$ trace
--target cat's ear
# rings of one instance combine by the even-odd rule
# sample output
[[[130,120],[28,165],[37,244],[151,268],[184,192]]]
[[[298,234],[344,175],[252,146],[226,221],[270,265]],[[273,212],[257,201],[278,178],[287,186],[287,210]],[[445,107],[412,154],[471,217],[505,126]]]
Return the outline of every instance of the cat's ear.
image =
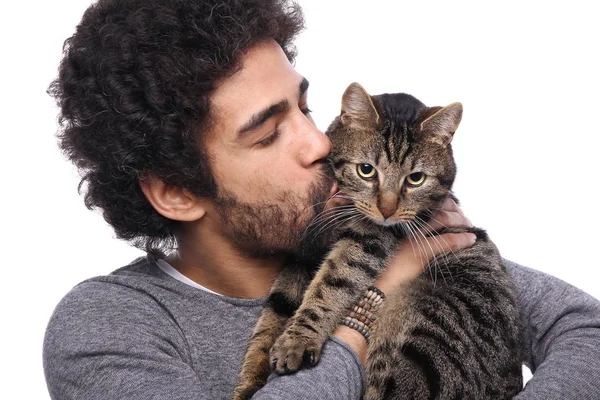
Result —
[[[449,144],[452,140],[453,136],[461,121],[463,110],[462,103],[456,102],[442,108],[424,120],[421,124],[421,134],[428,139],[439,143],[445,145]]]
[[[373,121],[376,126],[379,122],[379,115],[374,105],[371,97],[361,85],[355,82],[348,86],[342,98],[342,106],[340,120],[344,125],[350,124],[353,122],[364,122]]]

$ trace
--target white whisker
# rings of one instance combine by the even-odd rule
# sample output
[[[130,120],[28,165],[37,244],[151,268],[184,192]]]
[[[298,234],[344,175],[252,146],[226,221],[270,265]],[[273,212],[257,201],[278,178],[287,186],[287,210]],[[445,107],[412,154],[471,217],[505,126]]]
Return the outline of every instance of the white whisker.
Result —
[[[459,261],[453,251],[449,251],[442,253],[444,260],[445,267],[451,279],[453,279],[452,274],[450,267],[450,262],[447,255],[451,255],[457,262]],[[447,242],[439,235],[434,235],[436,236],[431,236],[436,243],[440,248],[444,248],[443,247],[439,240],[443,241],[446,246],[446,248],[450,248]],[[417,222],[430,228],[430,225],[426,222],[418,218],[420,220],[415,222]]]
[[[322,212],[314,217],[311,222],[311,224],[317,223],[320,219],[326,218],[331,215],[334,214],[344,211],[352,210],[354,206],[347,205],[349,206],[341,206],[330,209],[327,209]]]
[[[427,231],[431,231],[431,226],[417,216],[413,222],[418,225],[422,228]],[[427,237],[429,237],[434,238],[432,239],[436,241],[436,245],[441,247],[439,248],[442,249],[444,248],[440,246],[440,244],[436,236],[431,235]],[[448,261],[445,252],[440,255],[440,256],[444,257],[445,262],[447,263]]]
[[[417,218],[421,223],[426,225],[430,230],[433,230],[430,224],[418,217]],[[450,247],[443,237],[439,236],[435,236],[436,238],[436,240],[442,240],[448,249]],[[448,252],[444,254],[449,255],[450,255],[454,257],[457,262],[459,261],[455,254],[451,251]]]
[[[355,212],[350,209],[346,209],[342,210],[336,210],[336,212],[324,213],[310,223],[305,230],[302,236],[304,239],[308,234],[317,230],[322,226],[327,224],[333,220],[340,217],[349,216],[353,215]]]
[[[318,220],[314,220],[307,228],[305,232],[306,234],[319,228],[322,226],[327,224],[333,220],[342,217],[354,215],[356,211],[348,209],[350,210],[341,210],[337,212],[333,213],[328,213],[330,214],[320,216]]]
[[[405,222],[402,222],[399,224],[410,244],[414,255],[417,256],[417,255],[412,239],[413,236],[409,228],[408,229]]]
[[[411,223],[410,221],[406,224],[407,229],[411,232],[412,239],[413,237],[417,242],[417,248],[419,252],[418,256],[420,261],[423,266],[423,267],[425,271],[427,264],[424,262],[427,261],[427,256],[422,252],[424,251],[422,247],[421,240],[414,232],[414,228]],[[432,277],[430,269],[428,272],[432,278],[433,280],[433,275]],[[424,255],[425,259],[422,258]]]
[[[337,222],[344,222],[344,218],[350,217],[357,214],[357,212],[355,211],[351,211],[351,210],[334,217],[328,222],[321,227],[317,233],[315,233],[315,236],[319,236],[327,227],[330,227]]]
[[[429,263],[429,268],[434,268],[434,286],[436,285],[437,281],[438,269],[439,271],[438,261],[432,246],[428,239],[424,234],[421,229],[415,222],[416,221],[411,221],[415,230],[419,233],[429,248],[431,252],[431,260]],[[445,279],[443,275],[442,273],[442,277]]]

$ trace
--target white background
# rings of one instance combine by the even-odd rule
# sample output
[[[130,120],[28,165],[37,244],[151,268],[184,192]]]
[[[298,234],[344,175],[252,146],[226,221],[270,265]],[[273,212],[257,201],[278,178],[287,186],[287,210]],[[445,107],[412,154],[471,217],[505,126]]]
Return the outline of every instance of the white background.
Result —
[[[359,81],[370,93],[409,92],[428,105],[445,105],[458,100],[464,104],[463,121],[455,136],[454,147],[459,170],[455,190],[472,222],[487,229],[505,257],[557,276],[600,298],[597,244],[599,221],[597,204],[600,87],[598,49],[600,31],[593,2],[514,1],[490,2],[303,0],[308,28],[298,42],[297,69],[311,81],[309,103],[319,127],[324,129],[339,110],[341,93],[350,82]],[[3,379],[0,398],[48,399],[43,377],[41,353],[44,329],[54,306],[73,285],[88,277],[109,272],[141,254],[115,238],[100,216],[87,210],[77,192],[78,176],[56,148],[56,110],[45,90],[56,73],[63,40],[72,33],[89,1],[38,1],[2,3],[0,37],[2,47],[0,108],[3,138],[0,154],[3,259],[1,300],[2,314],[0,375]]]

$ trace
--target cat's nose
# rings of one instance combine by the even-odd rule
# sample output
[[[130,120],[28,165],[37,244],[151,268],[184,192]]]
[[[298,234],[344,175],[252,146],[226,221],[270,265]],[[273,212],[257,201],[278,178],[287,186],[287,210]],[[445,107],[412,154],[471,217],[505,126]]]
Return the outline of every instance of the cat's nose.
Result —
[[[394,214],[396,210],[396,209],[384,207],[378,207],[380,211],[384,218],[388,218]]]

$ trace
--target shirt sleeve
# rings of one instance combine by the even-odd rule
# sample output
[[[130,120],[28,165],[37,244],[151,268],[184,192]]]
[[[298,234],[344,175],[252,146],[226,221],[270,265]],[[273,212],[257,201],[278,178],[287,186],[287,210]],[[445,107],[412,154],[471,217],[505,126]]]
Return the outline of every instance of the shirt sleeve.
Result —
[[[515,399],[522,400],[576,400],[596,400],[600,398],[600,301],[580,290],[552,276],[506,261],[508,271],[516,283],[524,330],[524,342],[525,364],[532,370],[533,376],[524,389]]]
[[[252,400],[274,400],[289,399],[291,390],[293,399],[321,399],[325,400],[346,399],[360,399],[365,382],[364,371],[357,354],[343,341],[332,337],[325,345],[320,362],[316,367],[302,370],[293,375],[271,375],[266,385],[253,396]]]
[[[223,399],[224,388],[217,384],[208,384],[198,376],[192,365],[185,336],[163,307],[144,293],[106,282],[87,282],[75,287],[58,305],[49,322],[44,342],[43,358],[46,381],[51,398],[58,400],[76,399],[97,400],[139,399],[200,400]],[[326,344],[320,363],[315,367],[290,376],[273,376],[261,391],[254,396],[255,400],[282,399],[360,399],[364,384],[363,370],[356,354],[343,343],[332,339]]]

